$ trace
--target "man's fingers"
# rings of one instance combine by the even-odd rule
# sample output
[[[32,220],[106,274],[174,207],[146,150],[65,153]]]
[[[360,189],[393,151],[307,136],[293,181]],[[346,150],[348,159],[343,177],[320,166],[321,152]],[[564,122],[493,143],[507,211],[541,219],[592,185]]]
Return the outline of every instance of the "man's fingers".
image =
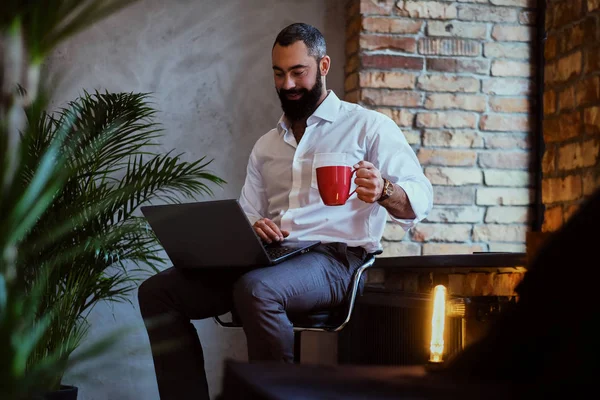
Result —
[[[279,241],[283,240],[283,235],[280,231],[276,224],[270,220],[265,218],[257,221],[254,225],[256,231],[262,239],[268,243],[270,243],[273,241]]]
[[[354,169],[363,169],[361,168],[368,169],[372,169],[376,167],[371,163],[367,161],[362,160],[353,166]]]

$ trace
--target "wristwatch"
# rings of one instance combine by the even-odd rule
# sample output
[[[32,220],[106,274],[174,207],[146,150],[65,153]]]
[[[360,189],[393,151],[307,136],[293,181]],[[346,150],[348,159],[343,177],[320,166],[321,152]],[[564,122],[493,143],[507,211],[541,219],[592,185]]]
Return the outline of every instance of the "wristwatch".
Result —
[[[385,200],[390,197],[393,193],[394,191],[394,187],[392,183],[388,180],[384,178],[383,177],[384,183],[382,193],[380,197],[377,201],[380,202]]]

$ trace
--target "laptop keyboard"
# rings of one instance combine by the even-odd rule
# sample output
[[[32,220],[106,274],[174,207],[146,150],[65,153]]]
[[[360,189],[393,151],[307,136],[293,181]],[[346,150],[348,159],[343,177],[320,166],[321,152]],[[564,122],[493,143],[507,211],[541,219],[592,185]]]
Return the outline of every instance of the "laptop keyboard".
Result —
[[[283,246],[281,247],[265,247],[265,249],[267,253],[271,259],[276,259],[294,251],[296,249],[292,248]]]

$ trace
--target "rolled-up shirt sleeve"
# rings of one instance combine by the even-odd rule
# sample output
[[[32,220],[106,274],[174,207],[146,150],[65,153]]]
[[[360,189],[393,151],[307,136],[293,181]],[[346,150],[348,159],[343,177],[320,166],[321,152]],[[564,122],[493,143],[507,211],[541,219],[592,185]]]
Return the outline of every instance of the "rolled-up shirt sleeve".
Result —
[[[418,222],[426,218],[433,207],[433,187],[425,175],[415,153],[408,143],[404,135],[394,121],[387,117],[383,117],[369,136],[370,142],[368,155],[370,160],[380,171],[382,176],[400,187],[405,191],[412,208],[416,216],[414,219],[401,219],[389,214],[392,220],[402,225],[403,229],[408,230]]]
[[[252,225],[266,214],[267,208],[267,202],[265,189],[259,167],[255,147],[251,153],[248,163],[245,181],[240,196],[239,203],[250,221]]]

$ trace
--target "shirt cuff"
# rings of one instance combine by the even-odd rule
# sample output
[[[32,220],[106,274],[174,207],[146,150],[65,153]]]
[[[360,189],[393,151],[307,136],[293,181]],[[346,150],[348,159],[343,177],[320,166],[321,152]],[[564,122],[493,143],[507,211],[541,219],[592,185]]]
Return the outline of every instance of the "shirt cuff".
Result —
[[[431,207],[429,197],[423,194],[422,189],[419,184],[411,181],[406,181],[404,182],[396,182],[395,184],[402,188],[405,192],[412,209],[416,217],[411,219],[397,218],[388,212],[391,219],[402,226],[405,231],[411,228],[420,221],[426,218]]]

